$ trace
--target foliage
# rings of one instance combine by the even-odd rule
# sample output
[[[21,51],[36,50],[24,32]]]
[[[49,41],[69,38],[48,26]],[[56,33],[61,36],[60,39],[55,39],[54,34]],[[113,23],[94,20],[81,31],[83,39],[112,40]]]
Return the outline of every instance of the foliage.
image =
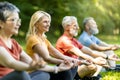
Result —
[[[90,16],[94,17],[99,27],[100,32],[106,34],[120,34],[120,26],[119,28],[120,22],[120,9],[119,11],[120,4],[120,0],[86,0],[52,0],[5,0],[9,2],[10,2],[14,4],[18,7],[19,7],[21,11],[20,16],[22,19],[22,23],[21,27],[19,31],[19,36],[23,38],[24,38],[28,29],[30,18],[33,13],[38,10],[43,10],[47,12],[52,16],[52,20],[50,30],[47,34],[48,35],[52,35],[52,38],[53,37],[57,38],[62,34],[63,30],[61,24],[62,18],[67,15],[77,16],[76,17],[78,18],[78,22],[81,29],[80,34],[82,30],[82,20],[86,17]],[[50,36],[47,37],[50,39],[51,39],[51,36]],[[4,0],[0,0],[0,1],[4,1]]]
[[[104,0],[74,0],[76,1],[70,0],[13,0],[6,0],[14,4],[18,7],[19,7],[21,11],[20,16],[22,20],[22,24],[20,28],[19,33],[17,38],[20,38],[17,40],[19,40],[23,41],[25,37],[27,30],[28,30],[30,18],[33,13],[38,10],[43,10],[47,12],[52,16],[52,20],[50,30],[47,34],[49,40],[53,43],[55,43],[58,37],[62,34],[63,30],[62,26],[61,25],[62,18],[67,15],[77,16],[76,17],[78,18],[78,22],[81,29],[81,31],[79,31],[79,35],[82,31],[82,20],[86,17],[90,16],[94,17],[99,27],[100,33],[105,34],[109,35],[107,34],[119,34],[120,29],[119,24],[120,26],[120,11],[118,10],[120,6],[120,1],[118,0],[108,0],[110,1]],[[3,1],[5,0],[0,0]],[[15,37],[16,39],[16,36]]]

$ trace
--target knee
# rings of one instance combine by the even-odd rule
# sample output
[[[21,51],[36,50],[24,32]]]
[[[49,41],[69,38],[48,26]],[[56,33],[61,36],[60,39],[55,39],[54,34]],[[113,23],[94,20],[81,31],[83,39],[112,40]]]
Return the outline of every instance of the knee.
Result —
[[[87,66],[89,70],[94,71],[98,70],[97,69],[97,66],[94,64],[90,64],[92,65]]]
[[[87,75],[89,75],[96,72],[97,70],[97,69],[96,65],[92,64],[93,65],[85,66],[87,65],[82,65],[78,67],[78,75],[82,78]]]

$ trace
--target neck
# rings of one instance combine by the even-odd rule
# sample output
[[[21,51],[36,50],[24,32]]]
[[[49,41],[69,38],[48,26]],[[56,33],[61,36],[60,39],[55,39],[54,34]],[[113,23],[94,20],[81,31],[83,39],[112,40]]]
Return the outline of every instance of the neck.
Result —
[[[0,37],[1,39],[7,47],[11,49],[12,48],[12,44],[10,35],[2,34],[0,34]]]
[[[11,37],[11,35],[6,35],[5,33],[1,34],[3,33],[0,33],[0,38],[1,38],[6,41],[10,39]]]
[[[85,30],[86,33],[87,31],[87,34],[91,36],[92,35],[89,31]]]
[[[40,31],[38,31],[37,34],[39,36],[43,36],[44,34],[44,32]]]

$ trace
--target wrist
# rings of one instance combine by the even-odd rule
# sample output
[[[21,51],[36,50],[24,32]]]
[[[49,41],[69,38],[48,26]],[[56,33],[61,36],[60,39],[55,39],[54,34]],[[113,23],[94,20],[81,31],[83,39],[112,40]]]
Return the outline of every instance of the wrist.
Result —
[[[57,66],[54,66],[54,73],[57,74],[59,69],[58,68]]]

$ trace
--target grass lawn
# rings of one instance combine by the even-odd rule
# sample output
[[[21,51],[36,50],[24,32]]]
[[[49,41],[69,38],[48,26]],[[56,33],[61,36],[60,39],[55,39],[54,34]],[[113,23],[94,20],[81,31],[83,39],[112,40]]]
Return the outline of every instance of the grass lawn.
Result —
[[[101,72],[102,76],[102,80],[120,80],[120,72],[108,71],[110,72]],[[107,43],[114,44],[120,44],[120,36],[111,36],[99,35],[98,37],[107,42]],[[116,50],[115,52],[119,57],[120,55],[120,49],[118,50]],[[117,62],[117,64],[120,64],[120,62]]]
[[[110,44],[120,44],[120,36],[111,35],[113,36],[109,35],[99,35],[98,37],[102,40]],[[112,72],[108,71],[110,72],[101,72],[102,78],[102,80],[120,80],[120,72]],[[17,39],[17,40],[22,46],[24,50],[25,48],[25,41],[23,40]],[[120,55],[120,48],[119,50],[115,51],[115,52],[119,57]],[[120,64],[120,62],[117,62],[117,64]],[[56,43],[52,43],[52,41],[51,40],[51,43],[54,44]],[[53,42],[54,42],[55,41],[53,41]]]

